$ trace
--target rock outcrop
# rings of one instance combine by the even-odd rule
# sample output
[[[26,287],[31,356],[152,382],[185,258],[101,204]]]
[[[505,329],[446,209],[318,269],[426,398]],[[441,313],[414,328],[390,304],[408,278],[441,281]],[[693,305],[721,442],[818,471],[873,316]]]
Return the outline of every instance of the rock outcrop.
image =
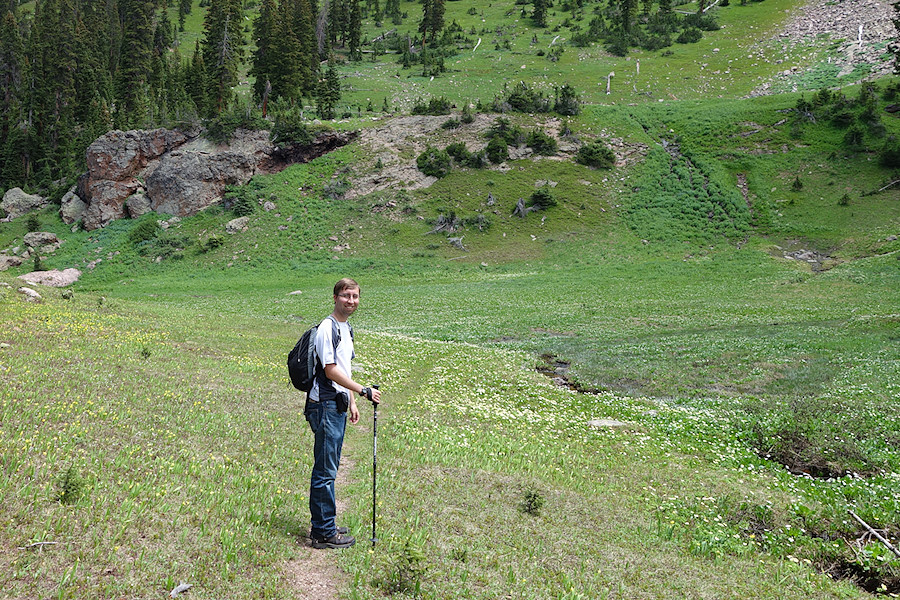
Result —
[[[311,144],[284,149],[278,148],[271,142],[267,131],[237,131],[228,144],[215,144],[196,135],[161,129],[149,131],[112,131],[97,139],[87,150],[88,172],[80,178],[77,196],[87,204],[83,217],[83,227],[88,230],[100,228],[114,220],[128,216],[133,218],[151,211],[183,217],[192,215],[221,200],[228,185],[243,185],[255,174],[276,172],[295,162],[307,162],[355,139],[356,132],[326,132],[318,134]]]
[[[52,253],[59,249],[61,243],[57,236],[50,232],[30,232],[25,234],[24,239],[25,245],[42,253]]]
[[[65,287],[74,283],[78,280],[81,274],[80,270],[73,268],[68,268],[63,270],[36,271],[19,276],[19,278],[31,284],[43,285],[53,287]]]
[[[59,214],[64,223],[71,225],[82,220],[87,204],[76,194],[77,186],[73,186],[62,198]]]
[[[47,205],[50,201],[38,195],[26,194],[22,189],[16,187],[7,190],[0,202],[0,207],[6,214],[8,219],[14,219],[24,215],[32,211],[40,209]]]

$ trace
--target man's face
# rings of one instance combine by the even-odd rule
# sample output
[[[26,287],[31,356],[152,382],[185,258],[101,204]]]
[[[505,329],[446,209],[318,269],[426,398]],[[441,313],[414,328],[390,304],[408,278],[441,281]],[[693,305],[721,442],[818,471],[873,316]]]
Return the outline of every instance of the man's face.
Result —
[[[359,304],[360,297],[359,292],[360,292],[359,288],[346,288],[335,296],[335,308],[337,312],[345,317],[349,317],[355,311]]]

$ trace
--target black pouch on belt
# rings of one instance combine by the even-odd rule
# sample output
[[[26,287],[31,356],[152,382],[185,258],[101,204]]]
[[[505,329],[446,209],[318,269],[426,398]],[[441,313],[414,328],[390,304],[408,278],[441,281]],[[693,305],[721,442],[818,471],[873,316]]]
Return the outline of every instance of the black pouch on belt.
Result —
[[[349,408],[350,401],[349,396],[346,392],[340,392],[336,394],[335,398],[337,410],[340,413],[346,413]]]

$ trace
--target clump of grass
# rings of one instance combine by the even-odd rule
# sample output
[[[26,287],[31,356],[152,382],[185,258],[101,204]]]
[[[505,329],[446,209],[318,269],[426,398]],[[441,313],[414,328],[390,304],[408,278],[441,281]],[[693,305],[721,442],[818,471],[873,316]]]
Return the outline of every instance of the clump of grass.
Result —
[[[520,510],[525,513],[534,516],[538,516],[546,501],[542,494],[538,491],[534,489],[529,489],[525,494],[523,500],[520,505]]]
[[[70,505],[75,503],[83,495],[83,481],[74,466],[69,466],[65,471],[58,476],[56,483],[57,494],[55,500],[65,505]]]

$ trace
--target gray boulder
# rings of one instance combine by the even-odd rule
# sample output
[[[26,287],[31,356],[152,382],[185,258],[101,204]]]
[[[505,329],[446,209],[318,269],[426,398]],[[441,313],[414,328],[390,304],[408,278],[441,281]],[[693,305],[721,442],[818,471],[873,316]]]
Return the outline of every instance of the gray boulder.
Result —
[[[6,212],[8,219],[15,219],[35,210],[39,210],[48,204],[48,200],[43,198],[39,195],[26,194],[22,189],[17,187],[7,190],[0,202],[0,207]]]
[[[226,224],[226,233],[233,234],[240,233],[247,230],[249,222],[249,216],[245,216],[234,219],[230,221]]]
[[[23,258],[16,256],[11,256],[0,254],[0,271],[5,271],[11,267],[15,267],[19,266],[25,262]]]
[[[59,214],[64,223],[71,225],[81,220],[88,205],[77,195],[75,185],[62,198]]]
[[[244,185],[257,171],[259,165],[271,155],[274,150],[267,131],[240,131],[236,133],[232,142],[226,146],[215,146],[204,140],[194,140],[162,158],[156,168],[147,178],[147,192],[154,210],[161,213],[183,216],[190,216],[222,199],[227,185]]]
[[[126,199],[125,204],[129,216],[133,219],[137,218],[152,211],[151,202],[142,189],[139,189],[136,193],[130,196]]]
[[[60,246],[60,241],[55,234],[48,232],[30,232],[24,235],[24,242],[26,246],[36,249],[43,253],[50,253],[56,251]]]

